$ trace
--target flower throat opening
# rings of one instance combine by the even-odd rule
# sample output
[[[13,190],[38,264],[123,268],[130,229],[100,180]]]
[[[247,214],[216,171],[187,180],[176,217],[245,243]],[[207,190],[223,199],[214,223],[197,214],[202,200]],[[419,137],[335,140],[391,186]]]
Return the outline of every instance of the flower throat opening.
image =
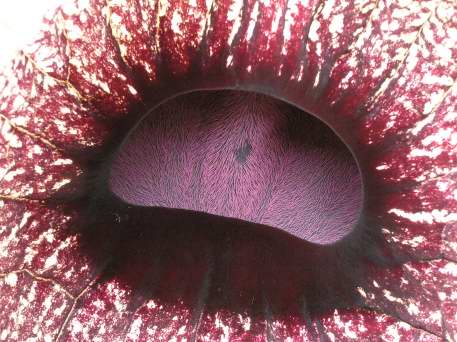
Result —
[[[115,157],[110,174],[110,188],[124,202],[140,206],[160,207],[184,209],[243,220],[270,226],[311,242],[325,244],[336,242],[349,233],[357,223],[362,205],[362,183],[358,166],[350,151],[337,135],[322,121],[291,105],[268,96],[255,93],[227,90],[194,92],[178,96],[164,103],[149,113],[128,137]]]

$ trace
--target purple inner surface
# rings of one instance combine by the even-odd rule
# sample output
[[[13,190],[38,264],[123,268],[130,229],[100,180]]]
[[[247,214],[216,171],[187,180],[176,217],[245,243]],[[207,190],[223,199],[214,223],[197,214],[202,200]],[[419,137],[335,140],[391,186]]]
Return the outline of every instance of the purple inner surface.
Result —
[[[129,136],[116,157],[111,170],[110,183],[112,191],[124,201],[137,205],[185,209],[245,220],[278,228],[304,240],[324,244],[335,242],[351,231],[357,222],[362,204],[362,182],[358,167],[350,151],[329,127],[314,117],[282,101],[260,94],[225,90],[196,92],[179,96],[163,104],[150,113]]]

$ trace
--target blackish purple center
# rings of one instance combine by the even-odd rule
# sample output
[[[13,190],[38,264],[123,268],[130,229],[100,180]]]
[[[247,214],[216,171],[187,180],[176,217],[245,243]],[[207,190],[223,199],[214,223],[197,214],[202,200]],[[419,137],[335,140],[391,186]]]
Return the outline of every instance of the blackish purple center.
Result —
[[[346,146],[326,124],[299,109],[277,99],[253,93],[232,91],[206,91],[181,95],[163,104],[151,112],[130,135],[123,145],[113,163],[110,179],[111,190],[121,199],[134,205],[186,209],[268,225],[280,229],[304,240],[324,244],[335,242],[350,232],[357,223],[362,205],[362,183],[358,167],[352,155]]]

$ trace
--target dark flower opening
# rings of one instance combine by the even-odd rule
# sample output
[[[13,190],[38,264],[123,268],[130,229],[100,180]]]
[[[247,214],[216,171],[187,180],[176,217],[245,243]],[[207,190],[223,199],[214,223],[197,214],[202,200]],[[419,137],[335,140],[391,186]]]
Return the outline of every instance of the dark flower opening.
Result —
[[[114,161],[111,176],[111,189],[120,198],[133,205],[184,209],[240,219],[278,228],[301,239],[317,243],[326,244],[339,240],[354,228],[358,219],[362,203],[362,190],[361,179],[357,165],[349,150],[330,128],[319,120],[293,106],[267,96],[249,92],[229,91],[206,91],[184,94],[166,102],[151,112],[127,138]]]

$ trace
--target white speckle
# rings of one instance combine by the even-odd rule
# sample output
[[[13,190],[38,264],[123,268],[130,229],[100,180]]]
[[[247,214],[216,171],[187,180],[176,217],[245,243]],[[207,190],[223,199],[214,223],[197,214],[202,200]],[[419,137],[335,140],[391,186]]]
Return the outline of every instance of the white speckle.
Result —
[[[232,63],[233,59],[233,55],[229,55],[227,58],[226,65],[226,67],[229,67]]]
[[[218,314],[216,314],[215,320],[215,324],[216,328],[222,329],[223,333],[224,334],[220,337],[220,341],[223,342],[229,342],[230,338],[229,331],[229,326],[226,326],[220,319]]]
[[[15,287],[17,283],[18,278],[16,273],[9,273],[5,278],[5,283],[11,287]]]
[[[77,334],[83,331],[83,325],[77,319],[73,319],[71,323],[71,330],[73,334]]]
[[[457,277],[457,263],[456,263],[448,262],[441,271],[443,273],[451,275],[454,277]]]
[[[457,219],[457,213],[451,213],[446,210],[439,210],[435,209],[430,212],[406,212],[400,209],[395,208],[388,211],[388,212],[404,218],[408,219],[413,222],[425,222],[431,224],[434,222],[439,222],[444,223],[453,221]]]
[[[172,18],[171,27],[175,34],[181,35],[182,33],[182,31],[180,27],[183,21],[181,15],[177,12],[179,11],[175,11],[173,14]]]
[[[62,107],[61,106],[60,111],[62,114],[67,114],[71,113],[70,109],[67,107]]]
[[[317,87],[319,83],[320,77],[320,71],[321,73],[320,68],[316,74],[315,81],[314,79],[313,87]]]
[[[407,308],[408,313],[412,315],[416,315],[419,314],[419,309],[416,304],[410,303]]]
[[[86,13],[84,12],[83,11],[80,15],[80,19],[81,23],[84,23],[82,24],[86,23],[88,18]]]
[[[7,173],[6,174],[3,178],[6,181],[11,181],[18,175],[24,174],[25,172],[26,171],[22,168],[21,168],[14,170]]]
[[[34,283],[32,287],[30,289],[27,294],[27,300],[31,303],[35,300],[36,296],[36,283]]]
[[[271,28],[271,32],[277,32],[278,28],[279,28],[279,24],[282,13],[282,8],[278,6],[278,7],[275,13],[275,16],[272,22]]]
[[[298,13],[298,0],[290,0],[285,14],[285,20],[283,32],[284,41],[286,42],[290,40],[291,36],[291,28],[294,22],[294,17],[292,16]],[[287,52],[283,50],[283,54],[287,54]],[[279,25],[279,21],[278,19],[278,23]]]
[[[310,27],[309,35],[308,36],[311,41],[317,42],[319,39],[318,30],[320,27],[320,23],[317,21],[313,21]]]
[[[448,48],[443,45],[439,44],[437,44],[437,45],[435,48],[435,52],[440,61],[448,61],[452,60],[452,53],[451,49]]]
[[[431,313],[430,314],[430,320],[438,324],[441,324],[442,320],[442,315],[440,311],[435,311]]]
[[[20,95],[16,95],[13,102],[12,107],[13,110],[17,110],[23,107],[26,103],[25,99]]]
[[[54,190],[58,190],[59,189],[65,185],[70,183],[72,181],[69,179],[64,179],[54,184],[52,189]]]
[[[42,148],[38,145],[34,145],[33,148],[33,153],[37,155],[41,155],[43,152]]]
[[[95,84],[98,84],[102,90],[106,92],[106,93],[110,93],[110,89],[108,84],[105,82],[95,82]]]
[[[423,84],[432,85],[437,85],[449,87],[453,85],[454,80],[450,76],[446,75],[437,76],[429,72],[423,76],[422,81]],[[442,93],[441,92],[437,94],[441,96]]]
[[[147,308],[150,309],[154,309],[158,306],[157,305],[153,300],[150,300],[146,305]]]
[[[384,164],[377,166],[376,169],[379,170],[385,170],[390,168],[390,166],[386,164]]]
[[[57,257],[58,251],[57,251],[54,253],[48,258],[47,258],[45,263],[44,266],[45,270],[47,270],[51,268],[56,265],[57,265],[58,260]]]
[[[443,92],[434,92],[430,94],[429,95],[429,100],[425,103],[423,113],[424,111],[424,115],[427,115],[431,113],[435,108],[442,100],[443,94]]]
[[[21,148],[23,143],[19,140],[18,136],[13,133],[11,133],[12,129],[11,125],[6,121],[4,121],[2,127],[1,125],[0,135],[2,135],[7,142],[10,147],[15,148]]]
[[[446,140],[450,138],[452,134],[452,130],[450,128],[444,129],[440,128],[436,133],[428,136],[422,140],[422,145],[427,146],[433,143],[441,144]]]
[[[413,135],[417,135],[422,129],[433,121],[435,117],[435,113],[431,113],[428,115],[422,120],[417,123],[414,128],[411,129],[411,132]]]
[[[446,293],[442,292],[438,292],[438,296],[441,301],[447,300],[446,299],[447,297]]]
[[[359,287],[357,287],[357,291],[361,294],[362,297],[366,298],[367,296],[367,295],[363,288]]]
[[[0,335],[0,340],[5,341],[9,334],[10,333],[8,329],[2,330],[2,333]]]
[[[133,86],[129,85],[127,86],[131,94],[136,95],[139,93],[137,91]]]
[[[25,126],[29,120],[31,118],[23,117],[25,116],[21,116],[13,118],[12,117],[11,122],[14,124],[18,126]]]
[[[387,337],[385,340],[387,340],[394,342],[399,342],[401,341],[400,336],[398,332],[398,327],[397,327],[394,325],[389,325],[386,330],[385,335],[389,336],[388,340]]]
[[[355,339],[357,338],[357,334],[353,331],[351,329],[352,325],[351,322],[353,321],[349,321],[345,323],[342,321],[339,313],[336,309],[333,316],[334,322],[339,328],[344,328],[344,337],[349,337],[347,338]]]
[[[412,239],[408,240],[404,240],[403,239],[402,244],[408,245],[415,248],[416,247],[417,247],[426,240],[425,239],[423,236],[416,236]]]
[[[169,3],[169,1],[167,0],[159,0],[158,6],[159,10],[158,16],[161,17],[166,15],[168,9]]]
[[[339,15],[334,16],[329,26],[329,32],[333,34],[342,33],[344,29],[344,16],[343,14],[339,14]]]
[[[249,316],[248,315],[245,319],[241,314],[238,315],[240,322],[241,322],[243,327],[245,331],[249,331],[251,327],[251,320]]]
[[[71,41],[75,41],[83,38],[84,36],[83,32],[82,31],[79,26],[73,24],[73,22],[69,20],[65,21],[66,30],[68,39]]]
[[[335,5],[335,1],[333,0],[326,0],[325,3],[324,7],[322,11],[322,15],[324,19],[326,19],[330,17],[332,10],[333,6]]]
[[[402,304],[405,302],[402,299],[391,295],[393,294],[388,290],[384,289],[383,292],[385,298],[390,301],[400,303],[398,304]]]
[[[113,23],[117,25],[121,24],[122,22],[122,17],[120,16],[116,13],[111,13],[110,17],[111,23]]]
[[[185,334],[186,330],[186,326],[184,325],[182,326],[178,329],[177,334],[178,336],[183,335]]]
[[[51,164],[54,165],[59,166],[64,165],[70,165],[74,162],[70,159],[64,159],[60,158],[58,159]]]
[[[43,175],[43,168],[37,165],[36,166],[35,164],[34,169],[36,173],[41,175],[42,173]]]

